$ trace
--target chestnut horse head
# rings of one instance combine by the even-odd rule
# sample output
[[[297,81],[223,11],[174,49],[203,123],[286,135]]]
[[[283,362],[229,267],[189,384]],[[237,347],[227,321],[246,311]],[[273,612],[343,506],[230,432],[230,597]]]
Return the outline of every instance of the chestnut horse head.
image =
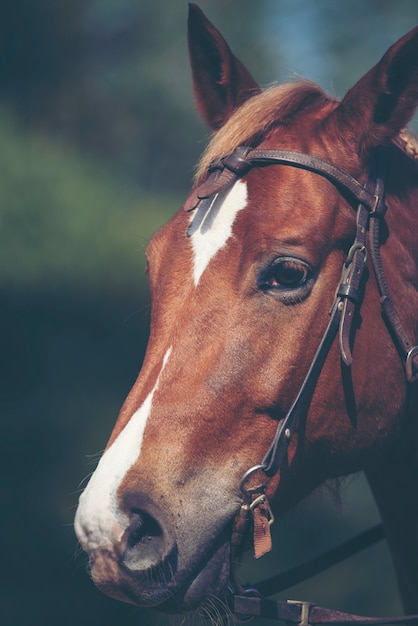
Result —
[[[341,281],[342,268],[350,268],[354,255],[364,262],[369,244],[368,221],[380,221],[381,262],[402,333],[415,345],[418,335],[418,226],[416,145],[404,128],[414,113],[418,98],[418,28],[406,35],[339,102],[308,80],[262,90],[222,37],[196,6],[190,5],[189,44],[197,108],[210,127],[216,131],[199,165],[196,185],[184,207],[152,238],[146,253],[152,297],[151,332],[143,368],[123,406],[102,459],[80,499],[76,520],[76,534],[90,558],[92,577],[99,588],[113,597],[142,606],[156,606],[166,611],[186,611],[202,605],[209,596],[225,594],[230,574],[231,533],[237,511],[260,478],[252,476],[242,490],[242,475],[267,457],[279,465],[263,477],[263,489],[276,515],[290,507],[325,480],[365,469],[380,508],[394,553],[406,606],[416,608],[418,583],[417,498],[412,496],[417,475],[416,409],[410,392],[416,375],[415,350],[407,351],[408,382],[396,329],[381,312],[381,290],[369,259],[355,283]],[[325,333],[329,341],[301,410],[281,434],[277,434],[303,384]],[[385,152],[386,215],[378,194],[381,174],[370,175],[379,153]],[[339,311],[340,341],[328,333],[330,313]],[[360,202],[366,207],[366,222],[361,224],[356,209]]]

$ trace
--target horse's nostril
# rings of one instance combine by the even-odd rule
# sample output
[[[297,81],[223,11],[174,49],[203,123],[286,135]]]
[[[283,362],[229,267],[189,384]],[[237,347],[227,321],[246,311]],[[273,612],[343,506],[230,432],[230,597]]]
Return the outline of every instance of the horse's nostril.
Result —
[[[125,565],[132,570],[144,570],[159,564],[166,555],[168,547],[168,542],[163,529],[157,520],[144,511],[134,510],[131,514],[131,522],[129,527],[127,541],[123,559]]]
[[[145,512],[137,511],[133,511],[133,517],[127,543],[128,547],[133,547],[140,543],[146,543],[163,536],[163,531],[157,521]]]

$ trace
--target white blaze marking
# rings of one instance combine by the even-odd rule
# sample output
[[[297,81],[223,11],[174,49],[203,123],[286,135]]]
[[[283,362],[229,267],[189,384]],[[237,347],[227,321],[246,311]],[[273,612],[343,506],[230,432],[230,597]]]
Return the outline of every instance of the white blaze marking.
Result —
[[[201,276],[211,260],[216,254],[225,244],[232,234],[232,227],[238,212],[245,208],[247,201],[247,186],[245,182],[241,181],[237,181],[231,189],[226,197],[211,226],[206,232],[202,233],[203,222],[198,230],[192,235],[191,239],[194,255],[194,265],[193,272],[194,282],[197,287]]]
[[[160,373],[153,388],[141,406],[134,414],[110,447],[103,455],[85,490],[81,496],[75,519],[75,531],[84,549],[93,549],[99,546],[111,546],[114,541],[119,541],[128,522],[128,518],[119,510],[117,500],[117,491],[126,473],[139,457],[146,423],[151,412],[153,396],[158,387],[161,376],[171,352],[170,347],[164,357]]]

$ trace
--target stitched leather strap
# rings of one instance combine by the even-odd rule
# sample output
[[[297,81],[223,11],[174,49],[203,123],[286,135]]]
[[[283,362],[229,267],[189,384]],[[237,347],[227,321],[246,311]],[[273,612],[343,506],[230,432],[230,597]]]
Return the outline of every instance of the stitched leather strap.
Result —
[[[230,155],[213,164],[209,171],[208,178],[195,189],[185,203],[184,210],[189,212],[202,205],[202,201],[228,191],[237,179],[241,177],[253,167],[274,164],[281,164],[296,167],[314,172],[330,180],[333,184],[349,193],[353,199],[367,207],[370,213],[383,214],[385,210],[383,200],[368,190],[364,186],[351,176],[330,163],[318,157],[288,150],[263,149],[252,149],[246,146],[240,146]],[[188,232],[188,236],[192,235],[199,227],[207,213],[215,204],[210,205],[206,202],[203,210],[196,215]],[[218,209],[220,203],[215,199]]]
[[[360,626],[375,626],[387,624],[400,624],[409,623],[418,619],[418,615],[398,616],[385,618],[375,617],[367,617],[333,610],[321,607],[305,602],[290,601],[286,602],[242,595],[235,595],[230,598],[230,608],[242,622],[248,620],[252,617],[259,617],[284,621],[290,624],[298,624],[302,626],[326,624],[341,626],[355,625]]]
[[[378,212],[380,215],[384,210],[381,200],[350,175],[328,162],[318,157],[288,150],[260,149],[249,150],[246,157],[253,165],[285,164],[311,171],[316,173],[328,179],[335,185],[346,190],[359,202],[369,208],[370,212]]]
[[[355,317],[355,313],[357,308],[360,303],[360,287],[366,263],[366,235],[369,216],[368,210],[360,203],[357,212],[357,230],[354,242],[347,256],[344,266],[341,282],[336,294],[342,299],[342,310],[341,321],[339,331],[339,340],[341,356],[344,363],[348,366],[352,365],[351,343],[350,345],[352,327]]]
[[[282,464],[292,437],[298,425],[299,420],[307,410],[324,363],[338,330],[339,326],[341,311],[335,302],[329,323],[310,367],[308,373],[296,398],[286,417],[278,426],[273,441],[262,462],[263,470],[264,474],[268,477],[274,476]]]
[[[345,262],[345,269],[338,293],[340,297],[344,299],[339,333],[339,341],[342,360],[346,366],[351,367],[352,363],[351,343],[352,329],[356,311],[360,303],[360,289],[363,275],[366,264],[366,236],[369,225],[370,212],[366,206],[360,202],[357,209],[356,220],[356,235]],[[378,154],[372,162],[366,184],[364,188],[378,198],[380,207],[384,207],[384,198],[385,188],[381,164]],[[373,214],[383,216],[384,210],[380,209]]]
[[[380,220],[373,218],[370,224],[370,253],[372,258],[375,275],[381,298],[381,305],[385,318],[391,329],[394,341],[400,355],[404,362],[407,379],[409,383],[415,383],[418,379],[418,346],[413,346],[406,333],[400,320],[389,291],[384,272],[380,254]]]

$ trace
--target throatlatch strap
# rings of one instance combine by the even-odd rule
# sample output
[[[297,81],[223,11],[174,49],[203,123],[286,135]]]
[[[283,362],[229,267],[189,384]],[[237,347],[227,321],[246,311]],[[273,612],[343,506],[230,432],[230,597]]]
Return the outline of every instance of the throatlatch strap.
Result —
[[[372,258],[372,262],[381,298],[381,306],[386,320],[392,330],[394,341],[400,355],[404,363],[408,383],[415,383],[418,379],[418,346],[411,343],[406,333],[400,320],[391,296],[386,280],[381,259],[379,241],[380,243],[380,220],[373,218],[370,225],[370,253]]]

